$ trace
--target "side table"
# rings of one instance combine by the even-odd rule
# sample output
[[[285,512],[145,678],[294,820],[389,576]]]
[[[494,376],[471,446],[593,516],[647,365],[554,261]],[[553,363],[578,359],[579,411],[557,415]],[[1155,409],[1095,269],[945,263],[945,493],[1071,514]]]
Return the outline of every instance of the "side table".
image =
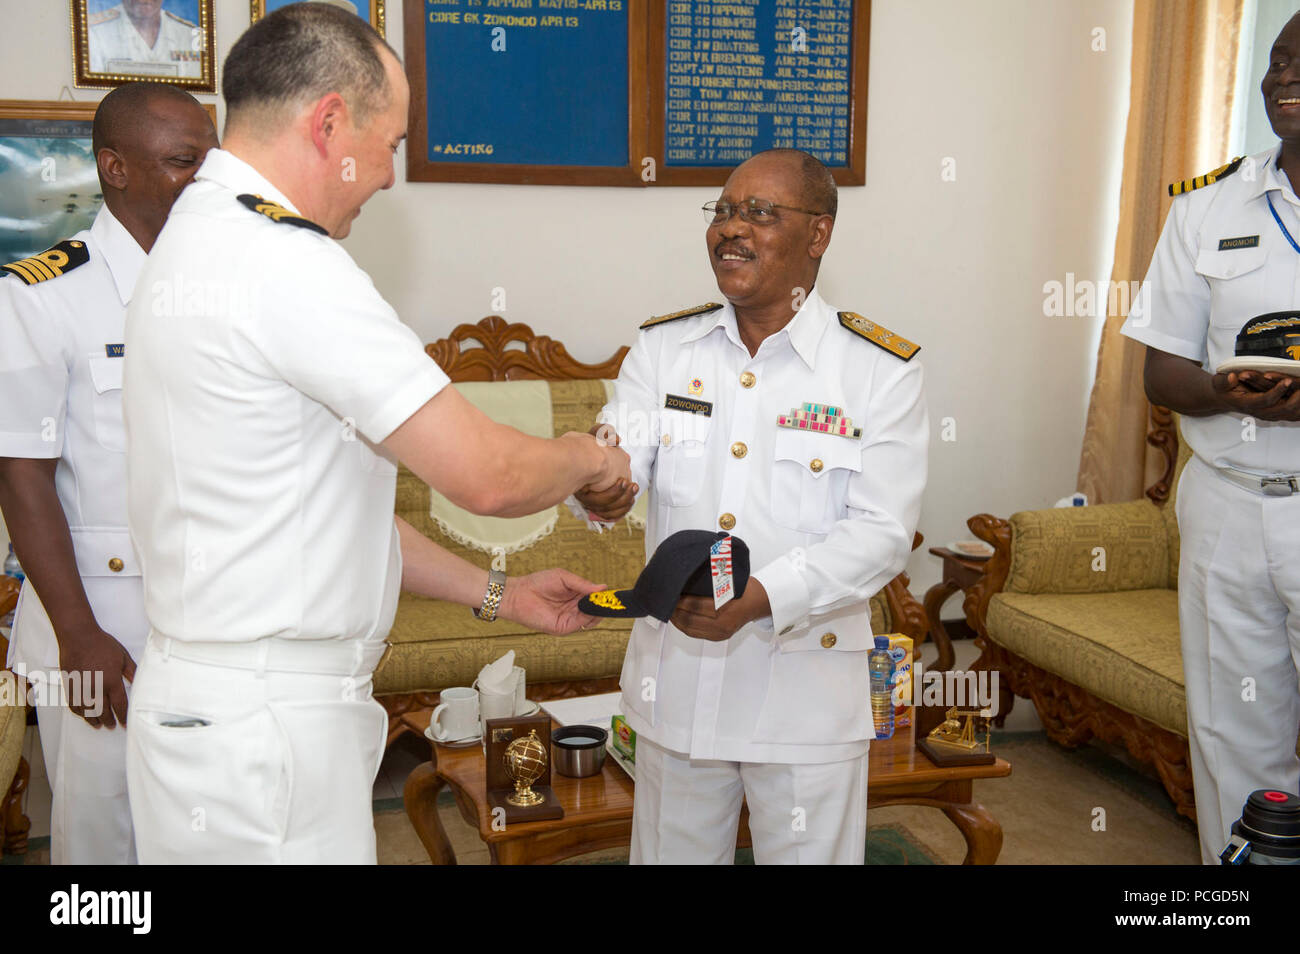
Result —
[[[944,626],[941,617],[942,605],[958,591],[967,592],[982,576],[988,563],[987,559],[975,559],[964,556],[946,547],[931,547],[928,551],[943,560],[943,579],[928,589],[923,597],[923,607],[927,618],[929,635],[937,647],[939,654],[935,669],[939,671],[950,671],[956,661],[950,635]]]

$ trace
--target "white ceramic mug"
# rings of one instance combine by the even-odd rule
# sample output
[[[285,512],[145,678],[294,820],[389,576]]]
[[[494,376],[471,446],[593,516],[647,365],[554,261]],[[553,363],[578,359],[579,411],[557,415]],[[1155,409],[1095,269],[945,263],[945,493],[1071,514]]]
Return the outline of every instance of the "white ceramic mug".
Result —
[[[443,690],[440,695],[440,704],[434,709],[430,723],[430,733],[437,741],[452,742],[474,738],[480,727],[479,711],[480,707],[479,695],[474,689],[466,687],[456,687]]]

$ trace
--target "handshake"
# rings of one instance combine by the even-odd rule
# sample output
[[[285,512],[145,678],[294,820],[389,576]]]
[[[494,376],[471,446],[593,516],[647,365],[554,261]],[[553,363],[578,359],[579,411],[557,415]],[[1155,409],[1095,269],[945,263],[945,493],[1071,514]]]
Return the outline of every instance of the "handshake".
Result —
[[[598,479],[581,487],[574,496],[593,519],[603,522],[612,522],[626,515],[634,504],[639,488],[631,479],[629,455],[620,448],[620,438],[611,425],[599,424],[592,427],[586,436],[575,432],[564,436],[582,440],[592,437],[605,454],[608,468]]]

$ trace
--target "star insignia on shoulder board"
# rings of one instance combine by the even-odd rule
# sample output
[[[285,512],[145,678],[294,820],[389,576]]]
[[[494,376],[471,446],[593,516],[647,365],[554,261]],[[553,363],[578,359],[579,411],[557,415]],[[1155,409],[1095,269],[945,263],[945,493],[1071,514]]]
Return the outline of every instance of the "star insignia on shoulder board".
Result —
[[[844,311],[838,313],[841,325],[848,330],[905,361],[910,360],[920,350],[920,346],[865,318],[857,313]]]

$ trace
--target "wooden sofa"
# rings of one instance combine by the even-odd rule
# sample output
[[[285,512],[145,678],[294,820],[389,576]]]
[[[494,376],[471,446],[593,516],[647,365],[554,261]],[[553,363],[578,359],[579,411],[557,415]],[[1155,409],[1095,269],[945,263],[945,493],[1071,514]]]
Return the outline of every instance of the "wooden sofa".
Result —
[[[1179,439],[1176,421],[1167,409],[1152,406],[1148,441],[1164,453],[1165,471],[1140,500],[1125,503],[1015,513],[1008,521],[983,513],[968,520],[969,529],[996,549],[982,578],[968,593],[963,607],[981,653],[972,669],[996,670],[1000,675],[1000,724],[1019,695],[1032,700],[1049,737],[1065,747],[1077,747],[1094,737],[1124,746],[1133,757],[1154,767],[1179,813],[1196,820],[1187,731],[1186,705],[1179,633],[1177,593],[1179,538],[1173,499],[1178,477],[1191,452]]]
[[[402,714],[435,706],[442,688],[470,684],[483,665],[513,648],[527,673],[529,697],[540,701],[615,690],[631,628],[631,621],[607,619],[588,630],[560,637],[536,633],[505,619],[484,625],[465,607],[403,593],[390,638],[393,648],[375,674],[375,695],[390,715],[389,744],[407,730]],[[490,316],[474,325],[460,324],[449,337],[428,344],[426,351],[455,382],[548,380],[555,433],[589,428],[606,399],[605,381],[616,377],[627,348],[621,348],[605,362],[588,365],[574,360],[561,343],[534,334],[529,326]],[[533,545],[508,557],[507,570],[512,576],[559,565],[598,583],[630,586],[644,565],[644,531],[622,522],[616,532],[595,535],[561,506],[553,532]],[[395,511],[440,545],[483,567],[491,563],[490,555],[452,540],[430,517],[429,488],[403,466],[399,472]],[[926,630],[923,608],[908,590],[907,574],[900,574],[871,600],[873,630],[878,633],[901,632],[920,642]]]

